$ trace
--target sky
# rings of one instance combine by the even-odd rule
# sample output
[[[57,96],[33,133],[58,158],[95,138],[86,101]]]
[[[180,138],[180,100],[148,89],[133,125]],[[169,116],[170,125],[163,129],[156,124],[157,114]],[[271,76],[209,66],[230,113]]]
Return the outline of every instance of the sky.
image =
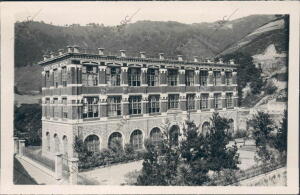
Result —
[[[231,20],[255,14],[261,14],[265,13],[267,9],[261,9],[257,6],[254,10],[249,7],[239,3],[219,2],[182,2],[177,1],[173,2],[138,2],[83,2],[54,2],[50,3],[42,2],[34,2],[23,4],[16,4],[14,8],[16,21],[23,21],[28,19],[32,19],[36,21],[42,21],[56,25],[76,24],[85,25],[89,23],[96,23],[103,24],[107,26],[119,25],[127,16],[127,19],[132,18],[130,22],[135,22],[140,20],[163,21],[175,21],[188,24],[206,22],[212,22],[224,19],[228,19]]]

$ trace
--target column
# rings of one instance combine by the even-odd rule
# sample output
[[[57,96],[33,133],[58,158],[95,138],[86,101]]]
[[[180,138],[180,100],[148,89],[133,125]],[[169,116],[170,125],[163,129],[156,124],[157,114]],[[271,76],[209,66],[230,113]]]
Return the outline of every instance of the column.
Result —
[[[70,159],[69,160],[69,172],[70,170],[69,182],[71,185],[75,185],[78,184],[78,160],[79,162],[78,158],[72,158]]]
[[[166,113],[168,109],[168,94],[164,93],[165,94],[161,94],[160,99],[160,103],[161,107],[160,108],[162,115],[166,115]]]
[[[58,74],[58,87],[62,87],[62,73],[61,69],[63,68],[59,67],[57,68]]]
[[[19,142],[18,137],[14,137],[14,154],[18,154],[19,152]]]
[[[213,71],[208,71],[208,85],[206,86],[213,86]]]
[[[61,153],[56,153],[55,160],[55,179],[58,180],[62,179],[63,168],[62,155]]]
[[[20,139],[19,142],[19,156],[23,157],[22,156],[24,155],[25,145],[25,140],[24,139]]]
[[[200,74],[199,76],[200,71],[199,70],[195,70],[194,73],[194,83],[195,81],[194,86],[198,86],[196,87],[200,86]]]
[[[147,72],[148,68],[141,68],[141,86],[148,86],[147,77]]]
[[[50,88],[53,88],[54,86],[54,76],[52,68],[49,72],[50,80]]]
[[[233,86],[237,86],[237,72],[232,72],[232,84]]]
[[[45,71],[42,71],[42,89],[46,87],[46,78],[45,73],[46,75]]]
[[[195,102],[196,100],[196,106],[195,104],[196,108],[196,109],[198,113],[201,112],[200,103],[201,97],[200,93],[196,93],[196,97]]]
[[[123,116],[125,116],[129,114],[129,99],[128,101],[129,97],[126,93],[126,95],[123,95],[122,98],[122,110]]]
[[[107,86],[106,81],[106,68],[108,67],[104,66],[99,66],[98,79],[98,86]]]
[[[209,107],[210,111],[212,111],[213,113],[214,109],[214,93],[210,92],[209,95]]]
[[[221,95],[222,109],[225,110],[226,110],[226,92],[222,92]]]
[[[160,79],[159,77],[160,85],[161,86],[167,86],[167,69],[163,68],[160,68],[159,71],[159,75]]]
[[[142,94],[142,110],[143,116],[148,116],[149,115],[148,112],[148,95],[146,94]]]
[[[128,67],[121,67],[121,86],[128,86]]]
[[[221,71],[221,86],[224,86],[225,84],[225,72],[223,71]]]
[[[58,98],[58,108],[59,112],[58,115],[58,119],[61,120],[62,118],[62,105],[63,107],[62,102],[62,98],[60,95]]]
[[[186,94],[184,93],[180,93],[179,98],[179,107],[182,111],[186,112],[187,108],[186,105],[187,101],[186,98]]]
[[[233,94],[233,107],[236,108],[238,107],[238,95],[237,91],[234,91]]]
[[[50,97],[50,119],[53,119],[54,117],[54,102],[53,97]]]
[[[185,70],[184,69],[180,69],[179,72],[179,85],[177,86],[185,86]]]
[[[45,97],[42,97],[42,119],[45,119],[46,117],[46,105],[47,107]]]
[[[99,95],[99,108],[100,108],[99,112],[100,120],[107,120],[107,95],[101,95],[103,94]]]

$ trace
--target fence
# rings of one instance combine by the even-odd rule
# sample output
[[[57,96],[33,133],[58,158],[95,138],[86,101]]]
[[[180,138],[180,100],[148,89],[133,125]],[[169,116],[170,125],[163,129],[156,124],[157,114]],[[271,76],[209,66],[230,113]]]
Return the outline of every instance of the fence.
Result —
[[[53,171],[55,171],[55,162],[53,160],[49,159],[44,156],[41,155],[41,152],[39,148],[29,147],[25,147],[24,150],[24,155],[40,164]]]

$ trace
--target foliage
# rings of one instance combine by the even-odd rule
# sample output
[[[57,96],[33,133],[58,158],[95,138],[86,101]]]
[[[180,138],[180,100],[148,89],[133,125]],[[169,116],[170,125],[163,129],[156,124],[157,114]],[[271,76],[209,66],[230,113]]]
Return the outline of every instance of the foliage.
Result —
[[[198,128],[193,121],[187,120],[186,125],[183,130],[183,134],[184,138],[182,142],[180,147],[181,155],[184,165],[179,166],[179,173],[178,180],[180,185],[200,185],[208,181],[208,176],[207,174],[209,170],[208,161],[209,155],[208,151],[209,144],[206,140],[207,137],[204,136],[198,132]]]
[[[222,56],[222,57],[226,63],[227,62],[231,59],[232,59],[239,65],[237,68],[237,79],[238,89],[239,105],[241,105],[243,100],[242,98],[243,96],[243,91],[242,91],[247,85],[247,83],[250,83],[251,92],[254,94],[259,94],[263,85],[263,81],[261,75],[260,76],[261,70],[257,68],[256,68],[254,62],[253,64],[253,59],[250,55],[243,53],[237,52],[235,53],[229,54]]]
[[[14,106],[14,135],[20,138],[22,138],[26,140],[26,144],[29,145],[41,145],[42,127],[41,119],[42,115],[42,112],[41,105],[37,104],[23,104],[19,107]]]
[[[283,160],[286,158],[287,150],[287,137],[288,133],[287,118],[288,118],[287,114],[287,110],[284,111],[284,116],[282,120],[280,128],[278,130],[276,137],[275,144],[275,148],[281,153]]]
[[[273,153],[274,153],[271,148],[273,144],[274,140],[274,139],[271,133],[274,131],[273,121],[268,113],[260,112],[258,112],[253,118],[251,123],[253,127],[253,137],[255,141],[256,144],[256,148],[257,160],[265,164],[273,162],[275,157],[274,157]]]
[[[236,145],[232,146],[234,147],[226,148],[226,146],[229,142],[229,135],[228,131],[230,127],[229,125],[230,123],[229,119],[222,117],[216,112],[214,112],[211,118],[211,125],[210,130],[207,136],[206,135],[206,139],[209,145],[208,150],[208,158],[207,163],[208,167],[210,170],[219,172],[223,169],[238,169],[237,164],[239,163],[238,159],[239,157],[237,151],[237,147]]]
[[[239,138],[244,138],[249,136],[249,134],[246,130],[242,130],[238,129],[238,130],[234,132],[233,138],[236,138],[234,139]]]
[[[264,85],[264,89],[266,93],[266,94],[270,95],[275,93],[277,89],[277,88],[271,79],[269,82],[268,80],[265,86]]]

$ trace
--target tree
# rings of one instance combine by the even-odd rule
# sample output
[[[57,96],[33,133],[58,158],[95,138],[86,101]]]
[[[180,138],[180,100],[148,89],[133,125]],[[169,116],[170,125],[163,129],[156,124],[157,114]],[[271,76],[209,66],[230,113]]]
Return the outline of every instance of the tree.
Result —
[[[272,151],[271,149],[273,141],[273,137],[272,137],[271,133],[274,129],[273,122],[268,113],[260,112],[258,112],[253,118],[251,123],[253,127],[253,138],[255,139],[256,147],[257,160],[265,164],[268,163],[272,162],[274,160],[274,156],[272,155]]]
[[[198,132],[198,128],[193,121],[187,120],[184,128],[183,129],[183,140],[180,146],[181,157],[183,160],[183,164],[178,168],[179,174],[177,180],[180,185],[201,185],[209,180],[209,178],[207,174],[209,170],[207,162],[208,156],[208,145],[204,136]]]
[[[282,160],[286,160],[287,148],[287,135],[288,131],[287,122],[287,110],[284,111],[284,116],[282,120],[280,128],[278,130],[275,143],[275,148],[280,152],[284,159]]]
[[[224,169],[238,169],[237,164],[239,164],[238,160],[239,156],[237,152],[237,148],[236,146],[227,148],[226,146],[229,142],[229,136],[230,136],[228,131],[230,127],[230,123],[229,119],[222,117],[216,112],[214,112],[210,120],[211,120],[211,125],[210,130],[205,139],[207,140],[209,146],[208,151],[208,158],[207,163],[208,167],[210,170],[219,172]]]

